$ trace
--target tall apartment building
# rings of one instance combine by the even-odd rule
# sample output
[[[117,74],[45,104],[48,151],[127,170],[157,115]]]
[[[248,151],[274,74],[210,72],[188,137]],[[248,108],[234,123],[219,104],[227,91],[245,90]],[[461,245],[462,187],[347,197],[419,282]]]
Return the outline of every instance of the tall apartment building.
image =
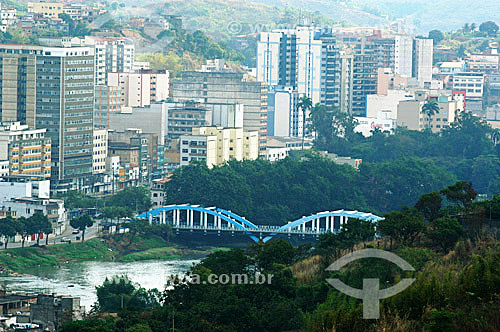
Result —
[[[142,107],[150,105],[152,103],[166,100],[169,96],[169,72],[167,71],[155,73],[145,71],[136,73],[118,72],[108,72],[108,86],[121,87],[122,102],[125,107]]]
[[[0,45],[0,109],[1,121],[19,121],[23,124],[27,125],[31,128],[35,128],[36,100],[35,96],[36,86],[36,51],[27,49],[12,49],[6,45]]]
[[[0,44],[0,57],[5,58],[15,55],[16,61],[25,61],[30,65],[26,67],[17,65],[21,70],[21,74],[8,76],[2,71],[2,105],[5,95],[11,94],[12,90],[9,85],[3,85],[6,80],[13,80],[16,92],[23,91],[16,96],[16,113],[21,115],[16,119],[8,119],[23,121],[23,115],[27,124],[36,128],[47,128],[46,136],[51,139],[51,176],[52,184],[56,187],[64,183],[70,187],[77,188],[85,182],[85,178],[92,173],[92,136],[94,92],[94,48],[86,47],[61,48],[27,45],[20,45]],[[14,111],[8,117],[13,118]],[[2,119],[4,116],[4,109],[2,109]],[[33,77],[33,67],[36,71]],[[33,99],[35,106],[33,113]],[[30,73],[25,75],[24,70]]]
[[[310,27],[298,27],[294,29],[287,29],[261,33],[257,46],[257,80],[273,86],[287,86],[294,87],[300,94],[311,98],[313,104],[319,103],[339,107],[346,112],[350,111],[350,91],[352,75],[352,57],[343,55],[340,47],[331,31],[323,31],[318,28]]]
[[[80,46],[91,46],[95,48],[95,85],[103,85],[107,84],[107,73],[116,72],[131,72],[133,67],[135,56],[135,47],[132,40],[125,38],[103,38],[91,36],[86,36],[85,38],[80,40]]]
[[[117,86],[95,85],[94,112],[94,128],[110,128],[109,119],[111,113],[121,113],[123,104],[122,97],[122,89]]]
[[[303,112],[296,107],[299,101],[300,95],[294,88],[290,87],[270,86],[269,90],[268,107],[268,127],[267,136],[277,136],[288,137],[292,136],[297,137],[302,137],[303,127]]]
[[[394,37],[395,44],[394,74],[399,75],[405,77],[412,77],[413,60],[413,37],[406,35],[398,35]]]
[[[27,125],[22,125],[18,122],[9,122],[0,124],[0,161],[8,162],[9,175],[36,176],[42,178],[50,178],[51,170],[51,142],[50,138],[46,137],[46,129],[29,129]]]
[[[192,135],[184,135],[180,137],[180,166],[187,165],[191,162],[196,160],[205,161],[208,167],[219,166],[232,159],[240,161],[244,159],[249,160],[256,160],[259,156],[258,131],[245,131],[241,128],[205,127],[193,128]]]
[[[432,81],[432,74],[433,52],[433,39],[415,38],[413,48],[413,75],[419,82],[420,86],[424,86],[425,83]]]
[[[247,131],[259,131],[259,156],[265,158],[266,147],[268,92],[267,83],[248,81],[245,74],[232,72],[191,72],[182,72],[180,79],[175,80],[173,84],[173,98],[180,101],[194,100],[203,103],[219,103],[242,104],[244,108],[243,113],[243,128]]]
[[[106,172],[106,161],[108,149],[108,129],[95,129],[93,132],[93,158],[92,173],[97,174]]]

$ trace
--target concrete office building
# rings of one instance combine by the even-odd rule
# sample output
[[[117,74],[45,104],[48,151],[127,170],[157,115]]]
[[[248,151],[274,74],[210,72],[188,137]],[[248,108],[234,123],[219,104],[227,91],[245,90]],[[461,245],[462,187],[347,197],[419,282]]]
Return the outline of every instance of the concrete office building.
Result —
[[[431,82],[432,78],[433,51],[433,39],[415,38],[413,46],[413,75],[418,81],[422,88],[426,82]]]
[[[8,161],[8,175],[12,175],[35,176],[43,178],[50,178],[51,172],[51,142],[50,138],[46,137],[46,129],[29,129],[27,125],[22,125],[18,122],[6,123],[0,125],[0,161]]]
[[[145,107],[138,107],[134,108],[130,111],[118,113],[110,113],[109,118],[109,129],[118,132],[123,132],[130,128],[139,129],[144,133],[149,133],[158,135],[158,138],[162,145],[164,144],[167,131],[167,103],[155,103]]]
[[[35,86],[35,89],[26,89],[22,93],[30,93],[24,98],[18,98],[18,114],[26,110],[25,122],[31,126],[34,121],[35,128],[47,128],[46,137],[51,138],[51,172],[52,184],[56,187],[64,182],[67,188],[81,188],[86,177],[92,173],[92,136],[94,89],[94,57],[93,48],[85,47],[63,48],[23,45],[0,44],[0,57],[4,58],[7,55],[16,55],[17,59],[30,63],[30,72],[35,68],[35,80],[30,79],[28,75],[17,75],[12,77],[16,87],[17,91],[25,86]],[[32,113],[32,100],[35,100],[35,111]],[[2,87],[2,105],[3,103],[4,87]],[[19,121],[23,122],[23,116],[18,116]],[[2,83],[8,78],[4,77]],[[35,62],[32,62],[34,56]]]
[[[180,137],[180,165],[184,166],[195,160],[200,160],[205,161],[208,167],[219,166],[230,160],[234,159],[240,161],[244,159],[249,160],[254,160],[258,158],[259,149],[258,140],[258,131],[252,131],[248,132],[240,128],[206,127],[194,128],[191,135],[184,135]]]
[[[268,102],[268,127],[267,136],[279,136],[283,137],[296,136],[302,136],[303,128],[303,112],[296,107],[299,101],[300,95],[296,90],[291,87],[270,86]]]
[[[94,107],[94,128],[109,128],[109,117],[110,113],[121,113],[123,105],[122,96],[122,91],[120,87],[116,86],[97,85],[95,86]]]
[[[192,100],[203,103],[219,103],[242,104],[244,108],[243,113],[243,129],[246,131],[259,131],[259,156],[265,159],[265,153],[267,126],[268,89],[266,83],[249,81],[247,79],[247,75],[241,73],[229,72],[183,72],[180,78],[175,80],[173,84],[173,98],[180,101],[187,101]]]
[[[1,121],[19,121],[23,124],[27,124],[31,128],[35,128],[36,108],[36,51],[22,48],[13,49],[7,45],[0,45],[0,109]]]
[[[125,107],[143,107],[155,102],[165,101],[169,96],[169,71],[156,73],[148,72],[131,73],[123,72],[112,72],[108,73],[108,86],[121,87],[122,102]]]
[[[211,111],[197,103],[167,103],[167,114],[168,119],[167,134],[168,140],[171,141],[179,138],[183,135],[188,135],[192,133],[193,128],[211,126],[212,124],[212,111]]]

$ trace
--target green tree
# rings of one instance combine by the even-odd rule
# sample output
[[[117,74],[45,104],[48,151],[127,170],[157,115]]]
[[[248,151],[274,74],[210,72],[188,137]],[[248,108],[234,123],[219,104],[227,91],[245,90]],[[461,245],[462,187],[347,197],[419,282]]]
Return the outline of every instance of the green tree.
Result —
[[[427,128],[430,129],[431,127],[432,118],[435,114],[439,114],[440,109],[437,102],[435,101],[427,101],[422,107],[421,113],[422,112],[427,118]]]
[[[465,234],[465,230],[461,225],[456,218],[444,217],[435,220],[431,223],[428,231],[427,235],[433,242],[435,246],[439,246],[445,252],[452,248],[459,239]]]
[[[434,45],[438,45],[444,38],[444,37],[443,33],[439,30],[431,30],[428,35],[429,38],[434,40],[433,41]]]
[[[459,204],[468,210],[470,208],[474,199],[476,198],[477,194],[474,189],[471,182],[459,181],[452,185],[440,191],[446,197],[448,201]]]
[[[109,318],[105,320],[100,319],[96,318],[89,318],[84,320],[77,320],[64,323],[60,328],[60,332],[116,332],[115,326],[116,326],[114,318]]]
[[[22,227],[19,221],[10,216],[8,216],[0,220],[0,236],[4,236],[5,238],[5,244],[4,242],[5,249],[7,249],[9,238],[13,237],[21,231],[21,227]]]
[[[30,224],[32,228],[30,228],[34,231],[33,234],[37,234],[37,245],[39,245],[40,235],[45,232],[46,238],[46,245],[48,242],[48,236],[52,231],[52,225],[50,221],[49,222],[48,217],[41,212],[35,212],[33,215],[28,218]]]
[[[479,31],[484,33],[491,37],[495,37],[496,36],[499,29],[498,25],[495,22],[491,21],[488,21],[481,23],[479,27]]]
[[[94,221],[87,213],[76,218],[74,218],[70,221],[70,225],[75,229],[79,229],[82,233],[82,242],[86,241],[85,240],[85,234],[86,228],[92,227],[94,223]]]
[[[302,112],[303,125],[302,128],[302,150],[304,150],[304,141],[306,129],[308,121],[308,111],[309,113],[312,107],[312,100],[308,97],[304,96],[299,99],[299,101],[296,106],[297,110],[301,110]]]
[[[417,238],[425,229],[425,224],[423,215],[415,209],[404,207],[399,211],[394,211],[386,214],[384,219],[378,222],[377,229],[381,234],[388,236],[400,243],[407,245],[412,245]]]
[[[433,192],[431,193],[425,194],[421,196],[415,205],[415,207],[419,212],[423,214],[426,220],[431,221],[435,220],[438,216],[441,206],[442,200],[441,196],[439,192]]]
[[[125,276],[115,276],[110,280],[106,278],[103,285],[96,287],[98,300],[96,305],[100,312],[118,312],[123,309],[129,307],[134,307],[144,311],[158,306],[159,292],[155,289],[148,291],[133,283]]]
[[[132,326],[131,327],[126,329],[125,332],[153,332],[150,327],[146,324],[136,324]]]

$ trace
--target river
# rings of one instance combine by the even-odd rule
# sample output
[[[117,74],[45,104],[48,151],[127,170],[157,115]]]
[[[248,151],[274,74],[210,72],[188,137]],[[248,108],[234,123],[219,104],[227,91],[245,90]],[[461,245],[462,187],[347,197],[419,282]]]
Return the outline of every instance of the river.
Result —
[[[105,279],[118,275],[127,275],[131,281],[139,284],[144,288],[149,289],[156,288],[162,292],[169,275],[176,274],[182,275],[188,271],[192,265],[198,263],[200,260],[170,260],[168,261],[141,261],[128,263],[110,262],[88,262],[63,264],[61,267],[48,270],[42,270],[34,272],[35,276],[12,277],[0,276],[0,287],[10,292],[47,293],[54,293],[80,297],[82,306],[83,304],[88,312],[97,299],[95,287],[101,285]]]

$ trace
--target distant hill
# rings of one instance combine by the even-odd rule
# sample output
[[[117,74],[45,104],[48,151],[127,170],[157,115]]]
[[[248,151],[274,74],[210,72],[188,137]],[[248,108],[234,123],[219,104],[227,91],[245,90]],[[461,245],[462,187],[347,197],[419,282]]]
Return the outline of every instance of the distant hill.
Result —
[[[414,25],[417,32],[424,33],[436,28],[446,31],[458,29],[466,23],[479,23],[490,20],[500,23],[500,1],[496,0],[381,0],[347,0],[343,1],[333,0],[253,0],[258,2],[282,7],[291,6],[308,10],[313,12],[318,11],[335,20],[350,22],[356,25],[373,25],[382,26],[395,19],[402,18],[408,23]]]
[[[205,31],[223,40],[231,39],[235,36],[239,35],[250,34],[264,30],[270,30],[279,26],[294,26],[301,23],[301,17],[306,17],[322,24],[336,24],[335,20],[329,18],[325,15],[303,11],[293,7],[280,7],[242,0],[168,0],[154,3],[146,6],[152,8],[158,14],[180,15],[183,19],[183,26],[189,30],[200,30]],[[136,0],[131,0],[126,4],[134,5]]]

